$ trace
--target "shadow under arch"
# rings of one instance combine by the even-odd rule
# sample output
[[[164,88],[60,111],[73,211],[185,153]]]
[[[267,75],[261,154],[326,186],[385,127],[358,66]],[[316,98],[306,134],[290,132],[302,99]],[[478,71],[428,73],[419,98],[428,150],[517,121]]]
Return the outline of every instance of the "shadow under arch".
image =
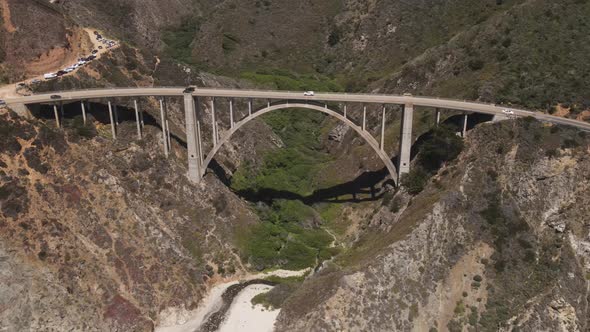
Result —
[[[378,142],[369,132],[365,131],[359,126],[346,117],[326,106],[322,106],[315,104],[305,103],[301,101],[289,102],[291,101],[280,101],[275,103],[254,112],[233,125],[218,142],[212,149],[207,156],[203,164],[201,177],[203,177],[214,157],[222,146],[229,141],[235,132],[252,120],[265,114],[273,111],[291,108],[300,108],[314,110],[324,113],[337,119],[344,123],[354,130],[364,139],[380,158],[383,162],[394,184],[397,185],[397,171],[391,159],[386,152],[381,149]]]

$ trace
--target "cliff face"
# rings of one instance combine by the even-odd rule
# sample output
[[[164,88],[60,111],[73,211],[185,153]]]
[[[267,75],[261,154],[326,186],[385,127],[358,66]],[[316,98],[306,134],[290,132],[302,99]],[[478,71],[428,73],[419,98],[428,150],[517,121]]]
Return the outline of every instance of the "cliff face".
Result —
[[[88,139],[89,132],[69,129],[61,133],[37,121],[27,122],[4,110],[1,114],[0,129],[4,138],[0,146],[0,264],[2,268],[0,283],[0,319],[3,327],[13,331],[51,329],[62,330],[71,329],[114,331],[150,330],[162,310],[172,307],[191,309],[199,302],[207,281],[216,275],[240,273],[243,268],[231,245],[235,231],[258,220],[247,207],[213,177],[209,177],[203,186],[195,187],[186,181],[184,161],[172,157],[168,160],[163,158],[158,142],[159,132],[149,127],[144,142],[124,136],[114,145],[102,136],[103,128],[98,125],[98,136]]]
[[[586,331],[588,327],[588,303],[587,280],[590,238],[587,227],[590,162],[590,142],[584,133],[550,127],[526,119],[483,125],[469,134],[466,150],[456,162],[443,168],[424,192],[409,200],[405,194],[398,192],[391,202],[377,208],[371,221],[367,221],[367,231],[343,258],[310,279],[287,302],[280,314],[277,329],[283,331],[320,330],[324,331],[343,330],[373,331],[390,330],[465,330],[472,327],[485,331],[520,329],[530,331]]]

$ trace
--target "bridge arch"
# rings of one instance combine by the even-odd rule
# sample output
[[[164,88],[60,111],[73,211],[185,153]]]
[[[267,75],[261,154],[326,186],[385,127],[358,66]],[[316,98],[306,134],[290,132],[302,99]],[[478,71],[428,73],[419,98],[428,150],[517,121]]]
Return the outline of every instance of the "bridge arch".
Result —
[[[201,177],[203,177],[211,161],[225,143],[229,142],[234,133],[243,127],[247,123],[256,118],[273,111],[291,108],[300,108],[318,111],[333,117],[339,120],[347,125],[359,134],[370,146],[384,163],[393,181],[397,186],[397,173],[396,168],[390,158],[385,151],[381,149],[378,142],[369,132],[365,131],[359,126],[346,117],[326,106],[322,106],[299,102],[294,103],[286,101],[281,101],[257,111],[237,122],[219,139],[217,143],[208,154],[204,161],[201,170]]]

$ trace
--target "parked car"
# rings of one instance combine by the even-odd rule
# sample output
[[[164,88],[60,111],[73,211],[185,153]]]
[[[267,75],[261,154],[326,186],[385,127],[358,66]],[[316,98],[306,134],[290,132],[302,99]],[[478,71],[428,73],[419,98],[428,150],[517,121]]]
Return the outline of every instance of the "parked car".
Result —
[[[50,98],[56,100],[54,99],[59,99],[63,98],[59,95],[51,95]]]
[[[49,74],[44,74],[44,79],[49,80],[57,78],[57,74],[55,73],[47,73]]]
[[[0,100],[0,108],[4,108],[6,106],[6,102],[4,100]]]
[[[315,92],[313,91],[306,91],[302,94],[305,96],[314,96],[315,94]]]
[[[183,92],[184,93],[191,93],[195,91],[195,87],[192,87],[190,86],[186,88]]]

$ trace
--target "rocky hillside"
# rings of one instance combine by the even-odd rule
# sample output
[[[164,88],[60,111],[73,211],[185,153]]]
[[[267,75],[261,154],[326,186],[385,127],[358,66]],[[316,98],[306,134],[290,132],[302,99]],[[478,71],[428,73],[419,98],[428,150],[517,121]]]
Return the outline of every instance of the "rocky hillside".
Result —
[[[1,111],[0,132],[4,138],[0,146],[0,262],[2,274],[0,285],[0,323],[10,331],[64,329],[139,331],[152,330],[162,310],[175,307],[188,309],[198,304],[208,281],[218,275],[241,273],[243,267],[231,244],[236,231],[257,221],[257,217],[238,199],[214,177],[210,177],[200,189],[189,185],[184,175],[186,170],[182,158],[164,159],[158,143],[159,131],[148,126],[145,141],[138,141],[124,134],[115,146],[106,138],[108,127],[99,125],[95,128],[82,127],[73,120],[66,120],[66,132],[58,131],[38,121],[27,121],[17,118],[15,114]],[[132,123],[126,131],[132,133]]]
[[[590,140],[585,133],[544,125],[529,119],[484,125],[471,132],[466,142],[466,151],[454,162],[441,169],[422,193],[411,198],[402,190],[374,210],[373,217],[365,221],[366,231],[349,251],[306,282],[284,305],[277,328],[281,331],[324,330],[352,330],[379,331],[383,330],[462,331],[473,329],[484,331],[587,331],[589,322],[587,282],[590,239],[587,230],[589,182],[586,176],[590,171]]]

